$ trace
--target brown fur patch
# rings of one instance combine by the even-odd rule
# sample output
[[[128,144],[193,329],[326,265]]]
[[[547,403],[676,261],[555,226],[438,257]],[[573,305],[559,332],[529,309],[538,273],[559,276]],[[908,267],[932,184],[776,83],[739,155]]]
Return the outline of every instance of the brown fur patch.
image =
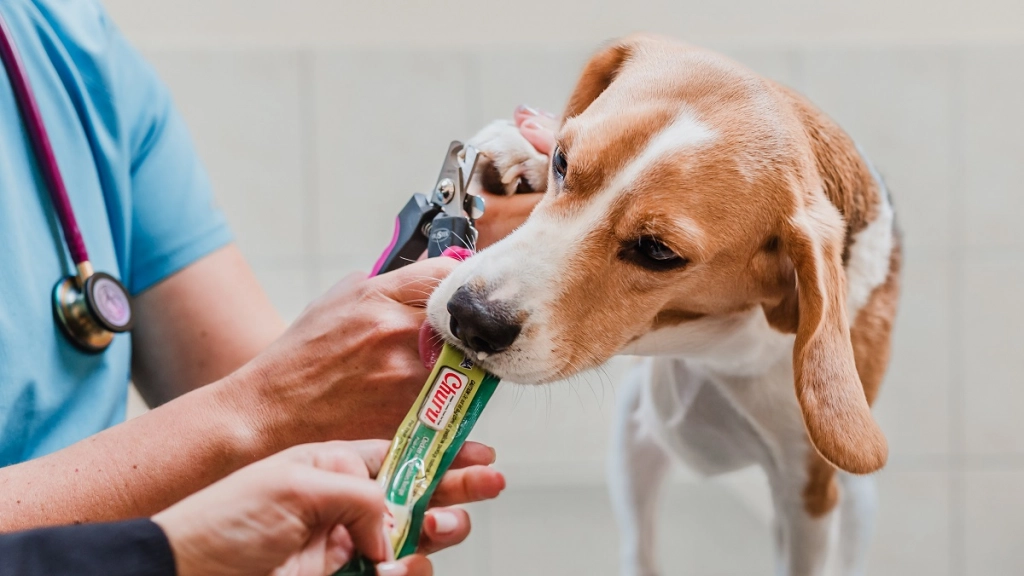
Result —
[[[610,86],[617,73],[631,53],[632,43],[628,41],[622,41],[611,44],[597,54],[588,61],[580,77],[563,114],[563,118],[569,118],[580,114]]]
[[[501,175],[496,166],[493,162],[485,158],[480,161],[479,174],[479,180],[483,190],[495,195],[507,195],[505,185],[502,181]]]
[[[894,234],[895,242],[891,256],[889,274],[884,284],[876,288],[865,305],[859,312],[851,329],[851,336],[857,367],[868,402],[873,403],[878,393],[890,359],[892,331],[900,292],[900,273],[902,262],[902,250],[898,234]]]
[[[805,511],[813,518],[820,518],[832,511],[838,502],[839,496],[837,483],[835,478],[836,468],[815,451],[811,450],[809,455],[808,478],[802,493]]]

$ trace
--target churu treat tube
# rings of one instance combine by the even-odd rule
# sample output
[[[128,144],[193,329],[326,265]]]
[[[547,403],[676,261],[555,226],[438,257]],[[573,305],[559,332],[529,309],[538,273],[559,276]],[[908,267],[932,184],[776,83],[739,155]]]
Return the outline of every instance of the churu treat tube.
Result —
[[[460,351],[446,343],[422,391],[400,426],[378,474],[377,481],[384,489],[388,513],[384,523],[397,559],[416,552],[425,512],[435,489],[464,443],[501,379],[477,366]],[[340,569],[334,576],[371,576],[376,573],[373,563],[358,557]]]

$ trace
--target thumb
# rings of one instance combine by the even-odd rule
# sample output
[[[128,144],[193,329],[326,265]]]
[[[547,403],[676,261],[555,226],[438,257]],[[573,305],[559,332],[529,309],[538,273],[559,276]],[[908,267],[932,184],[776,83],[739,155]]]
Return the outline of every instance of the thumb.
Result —
[[[309,467],[304,473],[302,492],[303,517],[310,529],[327,528],[342,525],[351,537],[355,550],[375,562],[386,561],[390,555],[390,543],[384,533],[383,517],[386,510],[383,492],[380,486],[371,480]]]
[[[384,295],[403,304],[421,307],[425,306],[426,300],[442,280],[459,264],[455,259],[443,257],[426,259],[409,265],[375,278],[374,282],[380,282],[380,292]]]
[[[520,126],[520,131],[524,138],[540,153],[546,156],[550,156],[555,146],[555,133],[550,129],[542,126],[538,123],[532,120],[526,122]]]

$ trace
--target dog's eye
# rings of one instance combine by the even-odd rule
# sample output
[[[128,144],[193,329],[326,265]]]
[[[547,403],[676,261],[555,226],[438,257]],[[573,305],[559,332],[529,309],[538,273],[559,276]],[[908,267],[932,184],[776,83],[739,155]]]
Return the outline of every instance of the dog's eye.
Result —
[[[661,241],[652,236],[642,236],[635,241],[625,244],[620,252],[620,258],[649,269],[659,271],[674,270],[685,266],[689,261],[677,254]]]
[[[568,166],[567,157],[560,147],[556,147],[552,159],[552,170],[557,179],[564,179]]]

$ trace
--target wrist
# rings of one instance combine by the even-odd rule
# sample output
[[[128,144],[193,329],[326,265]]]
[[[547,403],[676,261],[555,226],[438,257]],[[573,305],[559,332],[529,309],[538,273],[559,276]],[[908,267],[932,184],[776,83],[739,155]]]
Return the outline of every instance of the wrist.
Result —
[[[166,510],[154,515],[150,519],[161,531],[165,538],[173,560],[176,576],[190,576],[194,573],[187,555],[183,549],[182,538],[169,512]]]
[[[289,439],[284,437],[286,417],[282,405],[273,401],[271,395],[266,392],[266,379],[256,370],[251,370],[246,366],[232,374],[206,387],[211,395],[208,401],[222,430],[230,451],[244,465],[268,456],[292,445]]]

